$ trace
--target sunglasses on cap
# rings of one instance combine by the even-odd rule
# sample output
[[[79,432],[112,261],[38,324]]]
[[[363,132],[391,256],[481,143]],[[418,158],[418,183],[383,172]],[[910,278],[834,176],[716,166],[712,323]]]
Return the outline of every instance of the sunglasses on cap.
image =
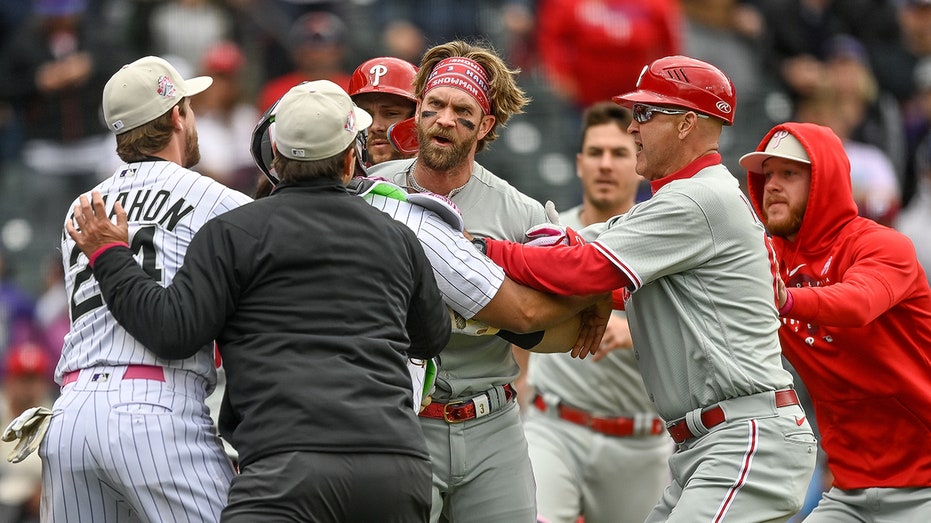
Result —
[[[632,112],[633,118],[640,124],[650,121],[656,113],[668,115],[682,115],[693,111],[699,118],[709,118],[709,116],[704,114],[699,113],[690,109],[676,109],[660,107],[641,103],[637,103],[632,106]]]

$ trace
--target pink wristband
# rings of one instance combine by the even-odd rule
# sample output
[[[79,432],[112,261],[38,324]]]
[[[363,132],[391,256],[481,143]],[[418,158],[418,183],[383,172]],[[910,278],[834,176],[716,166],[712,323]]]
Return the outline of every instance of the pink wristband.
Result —
[[[98,257],[105,251],[113,247],[120,246],[129,247],[128,243],[124,242],[112,242],[104,245],[100,247],[90,256],[89,261],[89,265],[93,268],[95,262]]]
[[[785,304],[778,311],[780,316],[784,316],[789,313],[792,309],[794,304],[794,299],[791,293],[786,289],[787,297]]]

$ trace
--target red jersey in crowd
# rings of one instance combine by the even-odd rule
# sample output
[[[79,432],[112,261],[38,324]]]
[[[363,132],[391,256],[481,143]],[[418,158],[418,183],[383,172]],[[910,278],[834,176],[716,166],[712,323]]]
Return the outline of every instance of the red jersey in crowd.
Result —
[[[583,107],[633,89],[643,67],[659,57],[679,54],[681,50],[681,12],[677,0],[543,0],[539,3],[537,43],[543,66],[555,88]]]

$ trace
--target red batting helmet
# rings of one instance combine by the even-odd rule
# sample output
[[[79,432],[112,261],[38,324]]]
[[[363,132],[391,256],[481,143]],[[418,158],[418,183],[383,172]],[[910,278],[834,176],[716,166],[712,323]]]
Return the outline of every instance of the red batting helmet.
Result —
[[[637,81],[636,90],[613,97],[615,103],[629,108],[636,103],[683,107],[721,119],[728,125],[733,125],[736,100],[736,94],[733,82],[718,68],[706,62],[685,56],[669,56],[656,60],[644,68]]]
[[[393,57],[377,57],[364,62],[356,68],[350,80],[348,92],[351,97],[365,93],[387,93],[397,95],[416,103],[417,100],[413,90],[413,83],[417,73],[417,67],[405,60]]]

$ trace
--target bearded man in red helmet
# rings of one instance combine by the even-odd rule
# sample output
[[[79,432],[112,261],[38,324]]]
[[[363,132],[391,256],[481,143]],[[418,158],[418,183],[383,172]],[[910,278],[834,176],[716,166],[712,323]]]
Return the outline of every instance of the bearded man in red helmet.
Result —
[[[413,90],[413,84],[418,68],[414,65],[402,59],[393,57],[378,57],[366,61],[359,65],[351,76],[348,93],[354,102],[373,117],[373,123],[366,132],[360,133],[359,138],[365,140],[359,159],[365,168],[385,161],[409,158],[415,156],[417,152],[413,121],[417,100]],[[392,145],[387,132],[392,129],[392,137],[395,141],[401,136],[401,141]],[[404,146],[414,140],[412,148]]]
[[[650,181],[653,195],[624,214],[577,231],[553,228],[547,248],[538,236],[534,246],[497,240],[482,240],[487,253],[514,280],[543,291],[572,296],[614,291],[615,307],[626,309],[643,382],[677,447],[670,460],[671,482],[646,521],[650,523],[708,521],[747,522],[784,521],[800,510],[815,464],[817,443],[793,387],[793,377],[781,364],[773,263],[765,231],[734,177],[723,164],[718,149],[722,126],[733,124],[736,96],[732,81],[714,65],[684,56],[668,56],[645,66],[634,91],[614,97],[615,102],[631,109],[634,117],[627,130],[636,138],[636,171]]]

